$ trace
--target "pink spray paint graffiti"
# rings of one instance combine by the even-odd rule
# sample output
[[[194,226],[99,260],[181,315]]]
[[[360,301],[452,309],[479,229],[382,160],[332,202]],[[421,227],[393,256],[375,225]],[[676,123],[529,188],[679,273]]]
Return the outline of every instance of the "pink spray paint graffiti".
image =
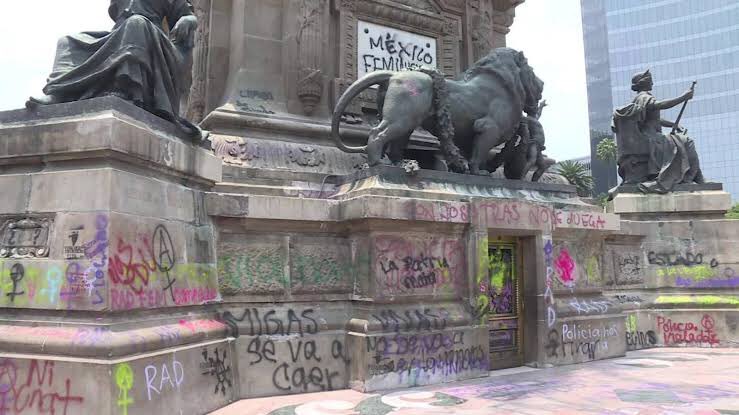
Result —
[[[572,286],[575,281],[575,263],[569,252],[566,247],[563,247],[560,252],[555,262],[555,266],[560,278],[561,282],[567,286]]]

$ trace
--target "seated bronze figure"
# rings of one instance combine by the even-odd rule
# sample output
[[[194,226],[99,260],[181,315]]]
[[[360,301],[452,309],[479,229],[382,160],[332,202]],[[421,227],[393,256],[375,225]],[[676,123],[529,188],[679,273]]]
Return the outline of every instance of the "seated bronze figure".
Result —
[[[680,97],[662,101],[656,99],[651,93],[653,85],[652,74],[648,71],[637,74],[632,78],[632,88],[637,94],[632,103],[617,109],[613,116],[613,130],[616,135],[618,151],[618,172],[624,184],[636,184],[641,191],[647,193],[666,193],[672,190],[676,184],[687,183],[704,183],[698,157],[693,140],[687,136],[687,131],[678,125],[682,110],[676,123],[661,119],[660,111],[684,104],[694,96],[693,86]],[[666,135],[662,133],[662,127],[672,127],[672,132]]]
[[[111,0],[108,12],[115,25],[109,32],[88,32],[62,37],[58,43],[53,69],[43,90],[44,96],[30,98],[26,107],[75,101],[109,95],[118,96],[158,116],[174,123],[190,136],[201,138],[203,134],[199,128],[179,115],[180,100],[186,93],[186,84],[189,56],[192,52],[197,21],[189,0]],[[172,27],[167,34],[166,26]]]

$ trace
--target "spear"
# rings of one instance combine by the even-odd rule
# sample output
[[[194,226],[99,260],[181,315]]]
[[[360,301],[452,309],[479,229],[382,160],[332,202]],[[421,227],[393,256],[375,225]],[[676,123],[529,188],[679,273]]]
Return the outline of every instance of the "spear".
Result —
[[[670,134],[674,134],[679,126],[679,123],[689,100],[686,100],[684,103],[674,124]],[[693,81],[693,82],[690,89],[693,91],[695,86],[697,83],[697,81]]]

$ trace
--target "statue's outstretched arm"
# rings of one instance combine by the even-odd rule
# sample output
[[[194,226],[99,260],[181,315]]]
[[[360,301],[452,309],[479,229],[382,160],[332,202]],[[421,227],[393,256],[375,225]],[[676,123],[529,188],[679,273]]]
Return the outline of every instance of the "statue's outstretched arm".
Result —
[[[693,89],[691,88],[679,97],[672,99],[661,101],[655,102],[654,106],[658,109],[662,110],[671,108],[692,98],[694,93]]]
[[[675,124],[676,123],[663,119],[661,119],[660,122],[662,127],[666,127],[670,128],[674,126]]]

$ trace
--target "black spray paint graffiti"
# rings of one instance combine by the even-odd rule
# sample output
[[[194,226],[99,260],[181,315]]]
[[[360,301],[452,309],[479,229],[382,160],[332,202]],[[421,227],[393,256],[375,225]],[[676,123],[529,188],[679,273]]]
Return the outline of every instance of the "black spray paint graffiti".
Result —
[[[247,323],[244,333],[251,336],[268,335],[282,335],[299,334],[301,338],[305,333],[310,334],[315,334],[318,330],[318,326],[317,322],[313,317],[314,313],[314,309],[304,309],[298,317],[297,312],[291,309],[287,310],[287,323],[285,324],[281,318],[277,317],[277,310],[269,310],[261,316],[258,309],[254,308],[250,309],[246,308],[238,318],[229,311],[224,312],[220,319],[231,329],[232,336],[236,337],[240,336],[239,323]]]
[[[210,355],[207,349],[203,350],[202,353],[203,361],[200,366],[203,375],[209,375],[216,378],[216,384],[214,392],[216,394],[220,391],[222,395],[226,396],[226,389],[232,388],[232,378],[231,367],[226,365],[227,355],[227,351],[224,349],[220,355],[217,347],[213,355]]]
[[[367,337],[367,352],[376,352],[376,360],[378,356],[415,354],[431,354],[436,353],[443,349],[448,350],[456,346],[464,344],[464,332],[454,332],[452,333],[437,333],[421,335],[406,335],[398,334],[391,336]]]
[[[548,334],[547,339],[547,343],[545,344],[545,348],[548,357],[559,357],[557,350],[561,345],[560,337],[559,332],[555,329],[551,329]]]
[[[171,237],[167,229],[162,225],[158,225],[155,229],[152,236],[152,246],[154,250],[154,261],[156,266],[159,271],[165,274],[167,284],[162,291],[169,291],[173,302],[176,303],[173,286],[177,279],[171,278],[169,272],[175,267],[175,254],[174,245]]]
[[[617,302],[621,304],[632,303],[638,304],[642,302],[644,300],[640,297],[635,295],[615,295],[614,298]]]
[[[598,350],[608,349],[607,342],[602,342],[601,339],[595,339],[574,341],[570,340],[563,340],[556,329],[552,329],[548,334],[545,348],[548,357],[562,358],[582,356],[586,356],[588,360],[592,360],[596,359]]]
[[[642,260],[639,255],[618,253],[614,252],[613,257],[614,271],[613,276],[606,281],[606,285],[611,286],[615,285],[619,286],[637,284],[643,283],[642,264],[641,266]]]
[[[440,277],[436,272],[444,272],[448,270],[450,266],[447,258],[431,257],[421,254],[415,257],[411,256],[403,257],[401,267],[393,260],[389,260],[386,262],[380,262],[381,269],[385,275],[402,270],[402,275],[405,275],[402,282],[406,289],[415,289],[433,286],[439,283]]]
[[[329,354],[328,344],[303,336],[316,334],[319,328],[313,308],[297,311],[290,309],[261,311],[256,308],[245,309],[238,317],[227,311],[222,316],[223,320],[231,329],[234,336],[241,334],[251,337],[246,347],[248,365],[272,374],[272,384],[277,391],[292,392],[325,391],[346,387],[345,382],[337,382],[346,371],[339,368],[348,366],[350,359],[346,354],[343,342],[337,338],[331,342]]]
[[[626,332],[626,342],[628,350],[634,350],[644,348],[652,347],[657,344],[657,336],[655,332],[651,330],[645,332],[641,331]]]
[[[24,277],[25,271],[23,265],[19,263],[15,263],[11,268],[10,272],[10,276],[12,283],[12,291],[5,294],[9,297],[11,303],[15,301],[16,296],[25,294],[25,291],[18,291],[20,283]]]
[[[450,314],[446,309],[442,308],[435,312],[428,308],[423,310],[406,310],[403,317],[392,310],[383,310],[378,314],[372,314],[373,318],[379,321],[384,331],[391,330],[396,332],[403,331],[429,331],[444,330],[447,325],[447,320]]]
[[[661,266],[675,266],[679,265],[686,266],[702,265],[704,262],[704,255],[701,253],[695,254],[688,252],[684,254],[672,252],[673,253],[657,253],[651,250],[648,254],[648,258],[649,264]],[[719,266],[719,262],[713,257],[709,262],[710,268],[715,268]]]
[[[287,344],[290,360],[285,360],[276,366],[272,374],[272,381],[275,388],[282,391],[300,391],[305,392],[312,388],[322,391],[334,390],[336,384],[335,379],[341,375],[338,371],[326,368],[318,346],[315,340],[287,340]],[[250,367],[264,362],[278,363],[276,352],[276,343],[273,339],[256,336],[249,343],[247,347]],[[350,361],[344,351],[344,345],[340,340],[334,339],[331,345],[331,358],[347,366]]]
[[[374,354],[374,363],[369,365],[369,371],[372,376],[383,375],[391,373],[417,377],[421,375],[429,376],[437,374],[447,376],[471,370],[486,370],[488,366],[488,352],[481,346],[464,346],[464,332],[439,333],[420,335],[403,335],[372,337],[367,337],[367,351]]]
[[[365,73],[378,70],[386,70],[399,71],[405,69],[415,69],[425,65],[432,65],[434,61],[434,57],[431,52],[431,44],[427,43],[423,45],[411,44],[399,41],[389,32],[368,38],[370,52],[362,55]],[[370,34],[370,29],[364,29],[365,34]]]
[[[618,336],[618,330],[613,326],[605,326],[593,328],[589,327],[580,327],[576,324],[562,324],[562,335],[555,329],[551,329],[547,336],[545,348],[548,357],[561,358],[584,356],[589,360],[593,360],[597,358],[597,352],[608,350],[608,337]]]

